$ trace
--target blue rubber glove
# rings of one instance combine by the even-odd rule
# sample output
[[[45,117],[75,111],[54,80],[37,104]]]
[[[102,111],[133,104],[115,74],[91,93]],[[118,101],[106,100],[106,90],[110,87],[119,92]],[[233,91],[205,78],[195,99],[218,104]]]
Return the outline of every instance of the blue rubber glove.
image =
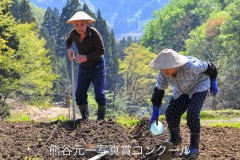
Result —
[[[211,78],[210,81],[211,81],[210,84],[210,94],[213,96],[215,96],[218,92],[217,79],[215,78]]]
[[[153,106],[153,110],[152,115],[150,120],[150,124],[152,124],[155,120],[157,125],[158,125],[158,118],[160,114],[159,108],[161,107],[158,106]]]

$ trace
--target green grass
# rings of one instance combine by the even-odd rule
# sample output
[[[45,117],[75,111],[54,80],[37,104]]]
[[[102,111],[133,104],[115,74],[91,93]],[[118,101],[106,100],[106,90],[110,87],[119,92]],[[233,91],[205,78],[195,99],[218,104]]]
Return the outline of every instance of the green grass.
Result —
[[[207,111],[201,111],[200,115],[201,123],[205,125],[213,126],[232,127],[236,128],[240,128],[240,122],[235,122],[234,119],[240,117],[240,110],[216,110],[214,111],[211,110]],[[128,114],[122,114],[124,115],[117,116],[116,119],[117,122],[123,125],[125,125],[133,127],[139,122],[139,119],[137,117],[131,116],[133,117],[126,115]],[[182,123],[186,123],[186,112],[182,117]],[[164,121],[165,119],[165,117],[166,116],[162,115],[159,117],[159,121]],[[227,123],[224,121],[228,121]],[[230,121],[232,121],[232,122],[228,122]]]
[[[224,122],[219,122],[217,123],[211,123],[210,126],[215,127],[226,127],[239,128],[240,130],[240,122],[234,122],[230,123]]]
[[[137,124],[140,120],[140,119],[134,116],[130,116],[126,114],[122,114],[124,115],[117,116],[115,119],[116,121],[122,125],[127,125],[129,127],[133,127],[137,125]],[[165,116],[164,115],[160,115],[162,116],[159,116],[159,121],[161,121],[165,120]],[[149,119],[150,121],[150,116]]]
[[[218,126],[219,127],[225,127],[240,128],[240,122],[236,121],[235,118],[239,118],[240,116],[240,110],[231,110],[227,109],[229,110],[220,110],[202,111],[200,114],[201,124],[202,124],[214,127]],[[186,116],[185,114],[185,118],[186,120]]]
[[[201,111],[200,116],[201,124],[214,127],[218,126],[219,127],[225,127],[240,128],[240,122],[238,122],[240,117],[240,110],[216,110],[214,111],[210,110],[208,111]],[[187,113],[183,114],[181,123],[186,124],[186,114]],[[160,116],[160,121],[166,120],[164,116]]]
[[[200,115],[201,119],[201,124],[215,127],[216,126],[223,127],[227,127],[240,128],[240,124],[239,120],[240,114],[240,110],[218,110],[214,111],[201,111]],[[130,127],[134,127],[140,120],[138,117],[134,116],[130,116],[127,114],[119,114],[121,115],[116,115],[115,120],[116,121],[122,125]],[[28,114],[15,113],[6,118],[7,121],[16,122],[23,122],[30,121],[30,118]],[[50,121],[54,121],[58,120],[63,121],[67,121],[68,117],[64,115],[63,115],[58,116],[58,117],[50,119]],[[186,113],[182,116],[182,120],[181,123],[186,123]],[[159,121],[164,121],[166,116],[162,115],[159,117]]]
[[[6,118],[7,121],[14,122],[27,122],[31,120],[28,114],[15,113],[11,115]],[[50,122],[59,120],[62,121],[67,121],[68,119],[68,117],[64,115],[60,115],[55,118],[53,118],[49,120]]]
[[[29,115],[25,114],[19,114],[21,113],[17,114],[13,114],[15,115],[13,117],[12,115],[6,118],[7,121],[14,122],[25,122],[30,121],[30,119]]]
[[[117,116],[116,119],[117,122],[123,125],[127,125],[128,127],[132,127],[136,125],[139,121],[139,119],[133,116],[125,115],[120,115],[122,116]]]
[[[66,121],[69,120],[67,116],[63,115],[61,115],[57,116],[57,117],[50,120],[51,121],[57,121],[58,120],[64,122],[62,121]]]
[[[201,111],[200,116],[201,120],[207,120],[222,119],[231,119],[235,117],[240,117],[240,110],[218,110],[214,111],[210,110],[212,111]],[[182,119],[186,119],[186,113],[184,113],[182,117]]]

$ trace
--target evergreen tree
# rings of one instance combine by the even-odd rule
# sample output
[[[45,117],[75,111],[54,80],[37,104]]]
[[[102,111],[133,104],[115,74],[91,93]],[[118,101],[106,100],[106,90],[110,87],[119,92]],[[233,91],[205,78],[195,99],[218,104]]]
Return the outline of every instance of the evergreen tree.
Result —
[[[17,0],[13,0],[12,12],[14,17],[15,17],[18,22],[19,19],[20,23],[29,23],[36,22],[35,18],[32,13],[29,2],[29,0],[21,0],[20,2]]]
[[[44,38],[46,41],[46,49],[48,49],[48,54],[51,58],[52,62],[52,65],[55,67],[59,60],[57,53],[56,38],[57,40],[57,29],[59,21],[59,17],[60,18],[58,9],[54,8],[54,10],[53,10],[49,7],[45,13],[43,22],[41,26],[41,37],[45,37]],[[55,69],[54,70],[55,74],[56,73],[56,69]]]
[[[12,2],[11,9],[12,16],[16,19],[17,22],[20,18],[19,16],[20,14],[20,10],[19,9],[20,5],[19,2],[21,1],[17,0],[12,0],[13,4]]]
[[[117,46],[115,38],[114,31],[112,30],[110,31],[105,20],[101,17],[101,13],[100,10],[98,10],[97,15],[97,21],[95,24],[95,28],[99,31],[102,36],[105,48],[105,55],[104,55],[106,62],[106,70],[107,74],[106,76],[107,84],[106,89],[113,93],[113,99],[109,100],[109,105],[114,108],[114,104],[113,102],[115,101],[116,91],[117,91],[119,86],[118,85],[116,82],[118,82],[119,76],[118,77],[119,63],[118,64],[119,55],[117,50]]]
[[[109,43],[108,39],[109,35],[109,29],[105,20],[102,18],[100,10],[97,11],[96,22],[94,26],[99,32],[101,34],[105,47],[105,49],[109,47]]]
[[[57,38],[57,29],[59,21],[59,17],[60,18],[58,9],[54,8],[54,9],[53,11],[50,7],[48,8],[47,9],[44,16],[44,20],[41,26],[42,30],[44,28],[45,30],[46,28],[49,34],[49,36],[54,37],[52,38]]]
[[[108,80],[109,80],[107,84],[107,89],[114,94],[112,94],[113,98],[114,99],[108,99],[108,107],[116,108],[115,107],[115,103],[114,103],[116,99],[116,95],[119,88],[120,88],[118,83],[117,83],[119,80],[119,74],[118,76],[119,68],[119,60],[118,62],[119,56],[117,50],[117,46],[114,35],[114,31],[112,29],[111,32],[109,36],[109,42],[110,44],[109,49],[107,54],[110,54],[111,56],[108,63],[110,70],[109,68],[109,73],[107,73]]]
[[[96,19],[96,17],[95,13],[92,12],[87,5],[87,4],[84,3],[82,9],[83,11],[93,18]],[[90,24],[94,26],[95,23],[92,23],[94,24]]]
[[[94,26],[99,32],[101,35],[103,40],[105,51],[104,55],[106,62],[106,67],[107,77],[106,75],[107,87],[106,85],[107,90],[110,90],[112,83],[113,83],[111,75],[111,64],[112,54],[111,47],[110,36],[109,29],[106,22],[101,16],[101,14],[99,10],[98,9],[97,15],[96,22]]]
[[[58,47],[57,50],[58,55],[62,57],[66,57],[68,60],[66,48],[66,39],[70,32],[74,27],[72,25],[66,24],[67,20],[68,20],[78,11],[80,11],[80,4],[78,0],[68,0],[66,5],[67,6],[63,7],[59,22],[57,36],[57,41],[56,43]],[[68,68],[70,74],[70,64],[69,60],[66,61]]]
[[[124,52],[123,52],[125,48],[129,47],[131,44],[135,42],[136,44],[136,41],[133,41],[131,36],[128,36],[126,41],[126,38],[122,38],[119,42],[117,46],[118,46],[118,51],[119,57],[122,61],[125,55]]]
[[[59,27],[58,25],[57,43],[58,47],[57,51],[59,55],[65,57],[66,55],[66,47],[65,42],[67,37],[69,33],[73,28],[73,26],[65,23],[78,11],[80,11],[80,4],[78,0],[68,0],[66,5],[67,6],[63,7],[62,12],[60,16]]]
[[[72,25],[66,24],[67,20],[71,18],[77,11],[80,11],[80,4],[78,0],[68,0],[66,6],[63,7],[60,17],[58,25],[57,30],[56,47],[57,45],[56,51],[58,59],[56,66],[56,70],[55,70],[59,77],[58,78],[55,83],[54,88],[55,88],[56,96],[58,100],[62,99],[67,96],[65,92],[69,90],[68,89],[71,83],[70,76],[70,61],[68,60],[66,46],[66,39],[73,27]],[[73,47],[74,49],[74,44],[73,43]],[[77,53],[75,48],[75,52]],[[75,67],[75,71],[77,70]]]

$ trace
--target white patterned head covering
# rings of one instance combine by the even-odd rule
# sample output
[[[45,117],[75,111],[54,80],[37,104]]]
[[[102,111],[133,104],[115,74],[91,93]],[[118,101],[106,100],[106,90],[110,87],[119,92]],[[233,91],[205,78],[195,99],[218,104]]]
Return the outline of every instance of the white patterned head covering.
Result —
[[[150,67],[156,69],[165,69],[176,68],[181,66],[187,63],[188,62],[188,58],[187,57],[182,55],[171,49],[163,49],[157,56],[157,57],[152,60],[149,64]]]
[[[87,21],[87,23],[92,23],[96,21],[96,20],[91,17],[86,13],[82,11],[78,11],[80,12],[76,12],[67,22],[69,24],[74,24],[75,22],[80,20],[81,21]]]

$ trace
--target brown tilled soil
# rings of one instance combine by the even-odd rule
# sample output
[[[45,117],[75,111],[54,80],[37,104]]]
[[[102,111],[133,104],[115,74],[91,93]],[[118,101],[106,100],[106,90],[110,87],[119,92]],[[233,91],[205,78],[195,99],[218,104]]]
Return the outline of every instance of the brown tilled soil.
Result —
[[[39,123],[35,122],[12,122],[0,121],[0,160],[5,159],[19,160],[22,159],[32,159],[35,157],[46,160],[59,159],[69,160],[70,159],[87,159],[94,156],[94,151],[90,150],[97,148],[100,152],[105,148],[112,150],[112,155],[107,155],[101,159],[110,160],[132,160],[157,159],[158,155],[153,155],[154,151],[161,148],[160,143],[167,140],[169,138],[169,134],[165,127],[164,135],[153,136],[148,129],[149,119],[143,118],[135,128],[124,127],[117,123],[111,120],[105,121],[93,121],[95,120],[85,121],[77,120],[75,129],[72,122]],[[240,160],[240,129],[213,127],[207,127],[203,126],[201,132],[200,154],[199,157],[200,160],[223,159],[230,160]],[[182,149],[183,148],[188,145],[189,130],[185,125],[181,125],[181,132],[183,139]],[[85,154],[91,154],[88,156]]]

